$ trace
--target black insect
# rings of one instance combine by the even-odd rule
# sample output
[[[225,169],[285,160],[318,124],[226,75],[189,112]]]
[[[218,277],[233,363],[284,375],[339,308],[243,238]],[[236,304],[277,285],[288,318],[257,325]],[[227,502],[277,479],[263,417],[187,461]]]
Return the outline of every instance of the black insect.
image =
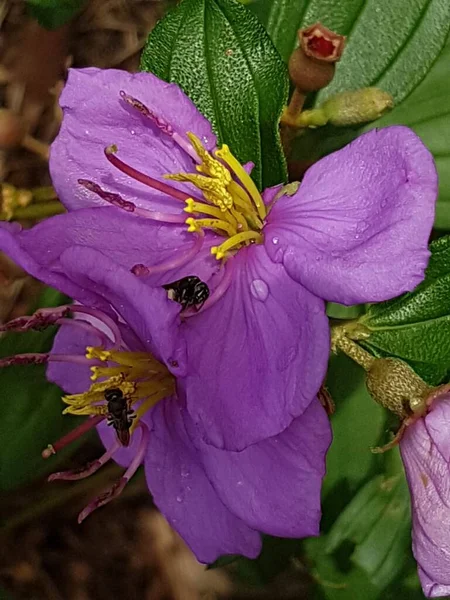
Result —
[[[128,400],[119,388],[111,388],[104,391],[104,396],[107,403],[107,420],[109,425],[114,427],[118,440],[122,446],[129,447],[130,439],[130,430],[133,420],[135,417],[134,411],[129,407]]]
[[[182,307],[182,311],[192,306],[199,310],[203,305],[209,296],[209,289],[206,283],[202,282],[197,276],[188,276],[181,279],[165,285],[162,287],[169,292],[169,298],[174,301],[178,302]]]

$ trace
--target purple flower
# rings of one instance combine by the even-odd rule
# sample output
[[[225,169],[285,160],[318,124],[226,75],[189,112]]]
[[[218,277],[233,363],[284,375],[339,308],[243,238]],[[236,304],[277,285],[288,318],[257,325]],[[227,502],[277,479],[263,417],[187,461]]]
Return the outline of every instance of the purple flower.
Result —
[[[65,112],[61,132],[52,148],[51,171],[58,194],[69,210],[113,204],[122,216],[118,227],[113,211],[97,212],[95,233],[100,251],[107,255],[112,245],[121,263],[152,288],[194,274],[209,286],[210,297],[201,309],[184,311],[179,329],[187,349],[189,367],[182,382],[188,411],[202,440],[219,448],[239,450],[279,433],[306,410],[325,376],[329,347],[329,334],[323,299],[349,304],[384,300],[411,289],[421,281],[428,258],[427,242],[433,221],[437,182],[433,159],[418,137],[404,126],[367,133],[342,150],[327,157],[309,169],[300,187],[272,187],[261,196],[246,172],[225,146],[218,150],[210,124],[176,85],[168,84],[147,73],[129,74],[123,71],[88,69],[71,72],[61,100]],[[138,255],[133,262],[127,247],[131,245]]]
[[[414,555],[418,564],[419,577],[426,597],[438,597],[450,595],[450,394],[446,393],[434,400],[427,415],[408,426],[400,442],[400,448],[411,495],[413,526],[412,535]]]
[[[325,469],[325,454],[331,439],[327,415],[316,398],[302,416],[293,420],[289,427],[277,436],[257,443],[241,452],[225,451],[204,443],[198,436],[182,398],[177,397],[177,382],[167,367],[152,356],[149,335],[158,329],[161,320],[137,316],[132,329],[124,322],[93,308],[80,305],[41,310],[31,317],[22,317],[2,326],[2,330],[26,331],[56,324],[61,326],[51,354],[25,354],[0,360],[0,367],[12,364],[48,363],[48,377],[71,394],[64,397],[68,413],[91,416],[78,427],[42,453],[47,458],[96,425],[106,449],[105,454],[82,469],[52,474],[50,480],[78,480],[91,475],[112,458],[126,469],[125,473],[110,489],[90,503],[78,517],[81,523],[93,510],[117,497],[143,461],[149,488],[156,504],[202,562],[213,562],[219,555],[240,553],[253,558],[261,551],[260,531],[274,535],[301,537],[318,534],[320,515],[320,488]],[[131,440],[129,447],[122,447],[114,427],[107,427],[108,409],[104,391],[121,388],[129,401]],[[74,253],[74,272],[84,272],[83,253]],[[93,272],[93,287],[101,285]],[[141,318],[141,339],[136,333]]]

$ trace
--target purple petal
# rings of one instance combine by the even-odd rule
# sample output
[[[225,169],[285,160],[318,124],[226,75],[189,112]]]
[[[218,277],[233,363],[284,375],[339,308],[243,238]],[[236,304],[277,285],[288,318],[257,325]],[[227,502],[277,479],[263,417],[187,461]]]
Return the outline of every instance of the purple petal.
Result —
[[[284,537],[305,537],[319,534],[321,485],[325,470],[325,455],[331,441],[331,432],[328,417],[318,400],[314,400],[301,416],[293,420],[288,428],[276,436],[259,442],[240,452],[223,451],[200,441],[199,448],[208,477],[222,500],[229,509],[251,527],[266,534]]]
[[[123,216],[114,209],[98,208],[85,210],[49,219],[29,230],[15,233],[9,229],[0,228],[0,248],[4,251],[30,274],[87,306],[93,306],[111,314],[111,306],[131,328],[149,351],[168,365],[177,362],[176,374],[184,373],[185,349],[178,335],[180,305],[168,300],[164,289],[151,287],[129,272],[129,266],[136,261],[139,252],[144,251],[153,228],[147,228],[139,219]],[[147,244],[147,251],[151,253],[151,247]]]
[[[35,259],[43,267],[54,271],[55,287],[62,276],[57,274],[57,264],[61,253],[66,249],[75,245],[98,250],[129,271],[135,264],[142,263],[149,267],[168,264],[189,253],[196,242],[196,236],[187,232],[186,226],[166,225],[125,213],[114,207],[101,208],[84,209],[47,219],[30,229],[21,231],[0,225],[0,247],[13,258],[15,253],[17,262],[24,261],[23,268],[28,271],[29,257],[18,258],[22,250],[31,254],[35,251]],[[160,286],[165,283],[193,274],[206,282],[219,268],[218,261],[210,254],[210,247],[217,243],[217,235],[206,232],[201,250],[186,264],[159,272],[143,279],[148,284]],[[73,297],[73,293],[66,292]]]
[[[253,246],[242,250],[226,264],[233,272],[230,286],[222,298],[199,314],[186,320],[183,326],[188,346],[189,373],[182,383],[186,390],[187,408],[205,441],[219,447],[231,450],[241,450],[249,445],[279,433],[306,409],[316,394],[324,378],[329,352],[328,322],[325,316],[323,302],[296,283],[287,275],[283,266],[270,261],[263,246]]]
[[[209,122],[202,116],[191,101],[177,85],[166,83],[149,73],[130,73],[120,70],[88,69],[70,69],[68,81],[61,96],[61,105],[65,113],[60,132],[52,146],[50,166],[53,183],[61,200],[69,210],[105,203],[101,199],[79,185],[76,180],[82,178],[94,181],[140,206],[147,207],[149,202],[158,203],[172,213],[176,202],[125,175],[110,165],[103,153],[104,148],[112,144],[118,145],[121,159],[135,168],[162,181],[164,174],[194,170],[194,163],[187,153],[153,122],[128,105],[119,95],[123,91],[145,104],[158,118],[171,126],[187,142],[186,132],[194,132],[210,151],[215,147],[216,141]]]
[[[205,474],[198,451],[194,447],[186,432],[182,416],[182,412],[175,398],[170,398],[159,403],[152,412],[153,430],[150,434],[150,438],[145,464],[147,482],[156,504],[173,528],[176,529],[201,562],[210,563],[225,554],[240,554],[253,558],[260,552],[261,543],[259,534],[234,515],[225,507]]]
[[[148,287],[126,270],[118,266],[99,252],[86,248],[74,246],[65,251],[60,258],[61,267],[70,279],[82,289],[93,289],[98,296],[111,305],[121,318],[133,331],[142,342],[146,349],[159,360],[167,365],[175,375],[184,375],[186,367],[186,352],[185,345],[178,334],[179,320],[179,306],[167,300],[164,290]]]
[[[436,597],[450,592],[450,468],[450,395],[447,394],[434,402],[428,415],[409,426],[400,443],[400,447],[411,495],[413,523],[413,552],[419,566],[419,573],[424,590],[428,597]]]
[[[61,362],[50,362],[47,367],[46,374],[48,380],[53,382],[69,394],[77,394],[82,393],[89,389],[92,382],[90,379],[91,373],[89,365],[72,364]],[[99,341],[96,335],[81,331],[70,325],[62,325],[56,335],[51,352],[55,354],[66,354],[84,356],[86,352],[86,347],[99,345]]]
[[[435,202],[437,195],[437,176],[432,156],[416,135],[406,127],[397,126],[368,132],[343,149],[324,158],[308,170],[298,191],[294,196],[284,195],[274,206],[267,219],[266,234],[266,248],[273,261],[283,263],[291,276],[319,297],[344,304],[381,301],[413,289],[423,278],[429,255],[427,244],[433,223]]]
[[[418,569],[418,573],[421,585],[425,596],[429,598],[437,598],[446,597],[450,595],[450,585],[443,585],[436,583],[419,567]]]

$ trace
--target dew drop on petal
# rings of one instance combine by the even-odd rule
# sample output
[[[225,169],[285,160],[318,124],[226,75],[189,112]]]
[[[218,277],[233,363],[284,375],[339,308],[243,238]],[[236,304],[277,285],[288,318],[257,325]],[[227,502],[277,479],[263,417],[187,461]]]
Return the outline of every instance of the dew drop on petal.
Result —
[[[368,223],[367,222],[363,220],[358,223],[356,229],[357,232],[361,233],[365,232],[368,227]]]
[[[256,279],[251,282],[250,286],[250,290],[253,297],[258,300],[264,302],[267,298],[269,294],[269,288],[267,283],[260,279]]]
[[[275,245],[277,245],[279,242],[279,238],[277,237],[273,237],[272,239],[272,243]]]
[[[131,135],[135,135],[135,133],[136,133],[134,129],[131,129],[130,131]]]
[[[176,495],[176,501],[179,503],[181,503],[183,500],[182,496],[178,495],[177,497]]]

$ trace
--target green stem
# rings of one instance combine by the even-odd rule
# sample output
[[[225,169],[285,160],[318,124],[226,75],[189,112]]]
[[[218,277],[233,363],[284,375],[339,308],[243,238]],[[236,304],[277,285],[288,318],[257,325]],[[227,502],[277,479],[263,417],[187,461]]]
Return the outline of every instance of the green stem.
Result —
[[[66,212],[64,206],[58,201],[52,201],[50,202],[44,202],[36,204],[32,204],[26,207],[20,208],[16,208],[14,211],[14,219],[17,220],[28,219],[32,220],[41,219]]]
[[[55,189],[51,186],[40,186],[42,187],[33,188],[30,190],[32,194],[34,202],[47,202],[53,200],[57,200],[58,198]]]

